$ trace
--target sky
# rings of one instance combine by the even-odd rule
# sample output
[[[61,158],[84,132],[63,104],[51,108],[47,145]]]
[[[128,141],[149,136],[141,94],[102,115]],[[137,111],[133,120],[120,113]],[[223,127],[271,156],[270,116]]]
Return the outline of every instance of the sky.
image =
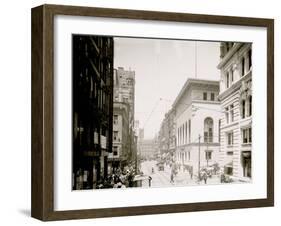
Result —
[[[135,71],[135,120],[139,120],[140,124],[140,128],[144,128],[144,138],[149,139],[154,138],[159,131],[161,123],[164,118],[166,112],[170,109],[173,102],[179,93],[187,79],[196,77],[201,79],[220,80],[220,73],[217,67],[219,62],[220,48],[220,42],[214,42],[191,41],[181,40],[150,39],[138,38],[114,38],[114,68],[122,67],[126,70],[131,70]]]

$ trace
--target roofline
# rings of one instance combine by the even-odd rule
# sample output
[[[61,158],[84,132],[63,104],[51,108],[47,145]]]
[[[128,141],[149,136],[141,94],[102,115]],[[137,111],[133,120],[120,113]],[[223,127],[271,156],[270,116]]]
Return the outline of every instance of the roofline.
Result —
[[[202,79],[192,78],[188,78],[181,90],[177,96],[175,100],[172,105],[173,109],[175,107],[178,102],[179,101],[186,90],[189,89],[192,84],[202,84],[215,85],[219,86],[220,85],[220,81],[218,80],[212,80]]]

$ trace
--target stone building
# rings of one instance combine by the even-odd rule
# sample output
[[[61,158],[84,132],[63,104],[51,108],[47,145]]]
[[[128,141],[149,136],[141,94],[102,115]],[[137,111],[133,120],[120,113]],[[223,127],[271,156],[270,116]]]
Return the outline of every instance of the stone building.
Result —
[[[120,102],[114,102],[113,109],[113,128],[112,151],[113,152],[108,155],[108,166],[110,171],[113,172],[113,169],[116,168],[122,167],[122,166],[127,164],[127,160],[129,155],[130,150],[129,123],[129,105],[128,103]]]
[[[98,181],[102,181],[107,175],[107,159],[108,153],[112,151],[112,117],[113,95],[113,38],[97,36],[73,35],[73,97],[73,175],[73,190],[88,189],[93,189]]]
[[[198,169],[204,167],[210,166],[213,164],[218,163],[219,159],[219,123],[222,116],[220,105],[217,97],[219,93],[219,81],[196,79],[188,79],[174,102],[172,106],[175,112],[176,136],[176,147],[175,160],[178,165],[192,167],[193,173],[198,174]]]
[[[221,101],[222,109],[224,113],[221,123],[221,142],[220,163],[224,168],[225,173],[234,177],[241,181],[249,181],[251,178],[251,157],[252,153],[251,149],[252,135],[252,48],[251,44],[245,43],[239,43],[223,42],[221,45],[221,54],[220,61],[218,68],[221,72],[220,93],[218,97]]]
[[[114,69],[114,101],[123,102],[128,103],[130,107],[129,111],[129,115],[130,127],[134,129],[134,119],[135,99],[135,71],[130,70],[126,70],[122,67],[118,67],[117,69]]]
[[[113,114],[116,120],[117,124],[113,125],[113,152],[111,158],[113,161],[120,157],[119,161],[115,161],[113,165],[117,166],[117,162],[121,168],[129,164],[135,164],[137,155],[137,140],[136,133],[134,116],[135,102],[135,72],[131,70],[126,71],[123,67],[119,67],[116,69],[114,69],[114,96],[113,101],[114,103]],[[120,106],[125,112],[122,113],[120,111]],[[118,139],[122,140],[121,143]],[[114,156],[114,153],[118,155]],[[125,111],[125,106],[127,106]],[[126,127],[126,132],[124,131]]]
[[[165,115],[165,117],[162,122],[161,125],[158,135],[158,141],[160,153],[159,154],[164,158],[167,160],[172,160],[175,154],[176,142],[176,130],[175,125],[176,127],[175,118],[175,112],[173,108],[172,107]]]

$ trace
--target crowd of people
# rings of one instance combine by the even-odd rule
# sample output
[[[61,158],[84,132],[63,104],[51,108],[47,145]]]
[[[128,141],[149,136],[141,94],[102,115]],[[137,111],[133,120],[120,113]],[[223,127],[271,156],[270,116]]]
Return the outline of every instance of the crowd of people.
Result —
[[[140,185],[137,185],[138,176],[143,176],[142,172],[137,173],[133,165],[128,165],[122,168],[118,167],[112,168],[111,173],[104,179],[99,181],[96,185],[96,189],[115,188],[122,188],[135,187]],[[230,183],[232,179],[230,179],[221,172],[222,170],[216,163],[211,166],[207,167],[201,167],[199,177],[195,172],[195,178],[198,182],[202,181],[205,185],[211,177],[215,175],[219,175],[221,183]],[[165,168],[167,167],[170,168],[170,183],[174,184],[176,179],[179,172],[187,172],[191,180],[193,179],[193,175],[194,171],[193,166],[185,165],[178,164],[173,161],[165,161],[161,161]],[[156,169],[151,168],[151,172],[153,175],[155,170],[159,170],[156,163]],[[150,188],[152,177],[149,176],[148,180]]]
[[[115,188],[121,188],[134,187],[134,178],[136,174],[136,170],[135,169],[132,165],[124,166],[122,170],[120,167],[114,168],[112,169],[112,173],[111,173],[104,179],[98,182],[96,186],[96,189]]]

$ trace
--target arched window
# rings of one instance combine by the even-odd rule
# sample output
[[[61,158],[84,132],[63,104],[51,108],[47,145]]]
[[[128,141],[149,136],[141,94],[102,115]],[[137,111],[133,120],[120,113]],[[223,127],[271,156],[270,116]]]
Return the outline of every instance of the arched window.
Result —
[[[209,117],[207,117],[204,121],[204,142],[207,142],[212,143],[213,141],[213,119]]]

